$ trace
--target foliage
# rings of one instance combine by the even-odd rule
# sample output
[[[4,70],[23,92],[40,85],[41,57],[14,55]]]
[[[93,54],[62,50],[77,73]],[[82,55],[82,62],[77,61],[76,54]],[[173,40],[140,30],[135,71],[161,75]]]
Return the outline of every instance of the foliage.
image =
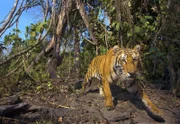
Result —
[[[81,58],[81,66],[80,64],[81,75],[83,75],[83,77],[86,72],[91,61],[95,55],[95,47],[92,47],[91,44],[87,43],[82,43],[82,48],[83,46],[82,51],[80,56]]]
[[[146,0],[147,1],[129,0],[125,1],[121,0],[85,0],[87,1],[82,1],[87,15],[88,16],[90,25],[98,41],[97,45],[100,51],[100,54],[105,54],[108,49],[114,45],[118,44],[122,47],[132,47],[137,44],[144,44],[144,50],[142,54],[143,68],[142,72],[146,78],[152,82],[159,83],[171,83],[173,89],[178,89],[180,84],[176,83],[172,84],[171,78],[177,83],[179,79],[179,62],[180,64],[179,58],[180,54],[179,45],[180,38],[178,35],[180,31],[179,11],[178,7],[180,3],[176,0],[169,5],[168,1],[158,0],[154,1]],[[72,76],[74,65],[74,36],[72,32],[75,28],[78,29],[80,48],[80,67],[81,77],[83,77],[87,69],[90,62],[96,53],[96,46],[87,41],[87,39],[91,39],[90,35],[77,9],[73,7],[73,10],[68,14],[66,26],[63,30],[63,35],[58,37],[61,44],[60,50],[63,53],[65,49],[65,56],[61,65],[57,69],[57,74],[59,78]],[[25,71],[34,59],[42,50],[42,46],[46,46],[49,42],[53,35],[55,26],[58,20],[56,20],[54,25],[51,29],[47,38],[31,51],[19,57],[5,65],[2,66],[0,72],[1,77],[6,77],[7,74],[13,70],[20,64],[22,65],[17,71],[11,74],[8,80],[6,80],[4,84],[9,84],[16,85],[20,81],[25,81],[24,85],[25,89],[31,86],[37,87],[36,90],[41,91],[41,89],[45,90],[48,86],[51,90],[51,85],[49,81],[49,74],[46,73],[47,63],[48,57],[44,56],[33,68],[28,74]],[[50,23],[50,19],[47,21],[42,21],[26,26],[25,39],[19,37],[20,29],[15,29],[9,34],[5,36],[3,44],[0,44],[0,54],[4,57],[0,57],[0,61],[4,60],[5,56],[1,51],[11,45],[11,50],[7,57],[19,52],[36,44],[37,36],[45,31]],[[172,76],[172,69],[174,69],[175,77]],[[62,56],[61,52],[59,56]],[[169,56],[172,59],[168,59]],[[36,82],[36,86],[33,82]],[[63,44],[64,46],[62,51]]]
[[[48,74],[44,73],[46,69],[46,67],[44,66],[46,63],[46,58],[44,57],[39,64],[38,62],[36,68],[32,70],[29,74],[26,74],[26,70],[28,65],[32,62],[35,56],[42,50],[42,46],[39,46],[42,45],[47,43],[43,42],[37,47],[26,54],[19,57],[15,60],[12,61],[8,64],[6,64],[2,66],[0,66],[1,70],[0,72],[1,78],[5,78],[5,80],[8,76],[8,80],[6,80],[4,81],[4,85],[6,85],[6,87],[12,87],[19,84],[19,82],[24,82],[23,86],[19,86],[22,87],[19,89],[18,87],[16,90],[24,89],[24,90],[29,88],[29,86],[32,86],[34,80],[36,83],[41,82],[48,79]],[[11,52],[10,50],[9,56],[10,56],[23,50],[32,46],[36,44],[36,40],[39,33],[40,33],[45,29],[47,28],[47,22],[39,22],[36,24],[30,24],[32,25],[26,27],[26,33],[25,31],[26,38],[25,40],[19,36],[20,30],[18,29],[13,29],[13,31],[14,32],[10,33],[4,37],[4,46],[9,47],[11,47]],[[9,92],[11,92],[10,89],[12,88],[8,88],[9,90]],[[11,73],[12,71],[12,75]]]
[[[60,78],[66,77],[70,77],[72,73],[73,65],[73,53],[72,52],[69,52],[65,53],[65,58],[64,56],[63,63],[58,67],[57,71],[58,69],[57,73]]]

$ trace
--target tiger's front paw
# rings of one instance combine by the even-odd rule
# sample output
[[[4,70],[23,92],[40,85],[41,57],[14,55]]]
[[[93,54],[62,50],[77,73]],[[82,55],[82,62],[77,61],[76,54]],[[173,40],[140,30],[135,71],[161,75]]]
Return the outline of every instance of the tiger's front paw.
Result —
[[[112,103],[114,102],[107,102],[106,105],[106,109],[109,111],[116,109],[115,108],[114,104]]]
[[[105,105],[107,110],[109,111],[114,109],[115,107],[112,100],[112,97],[108,97],[110,98],[106,98],[105,101]]]
[[[109,106],[105,108],[109,111],[116,109],[115,108],[114,106],[113,106]]]

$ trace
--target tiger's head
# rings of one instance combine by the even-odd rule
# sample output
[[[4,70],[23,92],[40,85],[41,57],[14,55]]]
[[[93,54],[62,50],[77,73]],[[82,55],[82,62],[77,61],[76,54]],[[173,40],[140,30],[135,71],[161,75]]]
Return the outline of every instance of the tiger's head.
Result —
[[[137,68],[138,64],[140,60],[140,53],[141,47],[140,45],[136,45],[133,49],[127,48],[121,48],[118,46],[114,46],[113,49],[116,57],[114,58],[116,58],[115,62],[114,67],[117,72],[121,73],[121,75],[122,75],[124,79],[130,78],[134,78],[135,74],[136,76]]]

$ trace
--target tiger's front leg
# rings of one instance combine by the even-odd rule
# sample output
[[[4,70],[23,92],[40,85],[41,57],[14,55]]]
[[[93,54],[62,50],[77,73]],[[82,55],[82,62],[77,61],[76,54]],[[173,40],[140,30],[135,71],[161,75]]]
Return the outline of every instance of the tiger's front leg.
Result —
[[[114,106],[112,98],[112,94],[110,89],[110,85],[108,81],[106,80],[108,79],[102,79],[103,90],[104,94],[105,101],[105,105],[108,111],[109,110],[113,110],[114,108]]]

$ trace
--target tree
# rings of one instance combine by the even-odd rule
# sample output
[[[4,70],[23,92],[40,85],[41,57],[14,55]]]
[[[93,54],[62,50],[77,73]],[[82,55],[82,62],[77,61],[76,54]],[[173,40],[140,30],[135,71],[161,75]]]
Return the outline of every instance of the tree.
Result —
[[[80,43],[79,32],[77,28],[78,27],[74,27],[74,68],[75,72],[77,75],[78,78],[80,74]]]
[[[180,39],[179,35],[178,35],[180,31],[179,29],[180,27],[180,21],[179,14],[180,10],[178,9],[180,4],[180,2],[178,1],[174,1],[168,0],[168,2],[162,2],[162,8],[161,8],[163,13],[162,16],[162,22],[161,27],[162,27],[161,31],[159,35],[161,39],[160,40],[159,47],[161,46],[162,51],[166,52],[166,56],[165,60],[168,62],[165,65],[165,66],[169,73],[170,81],[169,79],[171,86],[171,90],[174,95],[180,96],[180,73],[179,64],[180,62],[178,57],[180,54],[180,42],[179,44]]]
[[[118,44],[122,47],[132,47],[137,44],[143,44],[144,48],[144,53],[142,53],[143,65],[144,69],[142,71],[146,78],[154,82],[158,82],[163,79],[161,83],[168,82],[168,78],[164,79],[166,75],[164,70],[168,70],[168,75],[170,76],[171,88],[173,92],[177,92],[179,85],[179,66],[178,62],[179,48],[179,36],[176,35],[179,33],[179,26],[178,9],[179,2],[170,0],[164,1],[159,0],[155,1],[145,0],[141,1],[105,0],[88,0],[84,1],[80,0],[65,0],[59,1],[55,0],[37,1],[31,0],[19,2],[19,0],[16,0],[15,5],[7,18],[1,27],[0,33],[2,33],[17,21],[23,11],[31,7],[38,6],[42,7],[44,19],[36,23],[26,27],[26,34],[27,36],[25,40],[18,36],[19,29],[17,28],[10,34],[6,36],[0,50],[6,48],[6,45],[11,44],[12,48],[9,55],[1,57],[0,64],[3,68],[8,67],[5,72],[1,73],[4,76],[17,73],[16,74],[22,77],[27,75],[33,80],[37,82],[46,77],[57,78],[57,72],[64,72],[68,70],[68,74],[71,75],[73,68],[82,76],[85,72],[90,61],[95,55],[104,54],[111,47]],[[46,71],[48,75],[43,75]],[[22,80],[19,76],[17,80]],[[64,67],[57,68],[59,65]]]

